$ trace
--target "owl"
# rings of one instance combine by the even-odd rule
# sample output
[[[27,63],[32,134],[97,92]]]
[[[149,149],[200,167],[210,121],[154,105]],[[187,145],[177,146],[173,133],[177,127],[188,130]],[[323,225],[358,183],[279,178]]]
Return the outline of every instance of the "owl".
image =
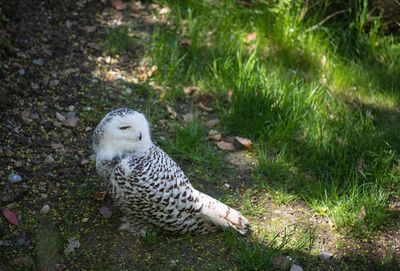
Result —
[[[143,114],[127,108],[121,108],[109,112],[100,122],[93,133],[93,149],[96,156],[96,170],[106,180],[107,188],[114,202],[121,210],[124,215],[120,229],[128,230],[138,236],[144,236],[154,228],[160,228],[166,231],[179,234],[190,233],[204,234],[215,231],[219,228],[232,228],[244,235],[248,232],[249,228],[248,220],[236,210],[209,196],[195,189],[179,166],[161,149],[152,142],[148,122]]]

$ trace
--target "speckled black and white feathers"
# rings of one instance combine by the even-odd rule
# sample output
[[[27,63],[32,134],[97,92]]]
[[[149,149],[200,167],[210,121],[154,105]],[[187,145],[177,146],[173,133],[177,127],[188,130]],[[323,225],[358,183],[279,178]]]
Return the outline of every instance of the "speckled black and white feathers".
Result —
[[[232,227],[244,235],[248,230],[248,220],[235,210],[193,188],[181,169],[167,154],[151,142],[147,122],[142,114],[129,109],[120,109],[109,113],[100,123],[95,132],[93,143],[96,154],[97,172],[106,179],[108,188],[115,202],[125,215],[122,229],[128,229],[138,235],[145,235],[149,228],[157,227],[171,232],[182,233],[190,232],[205,233],[216,230],[217,226]],[[116,150],[112,151],[113,146]]]

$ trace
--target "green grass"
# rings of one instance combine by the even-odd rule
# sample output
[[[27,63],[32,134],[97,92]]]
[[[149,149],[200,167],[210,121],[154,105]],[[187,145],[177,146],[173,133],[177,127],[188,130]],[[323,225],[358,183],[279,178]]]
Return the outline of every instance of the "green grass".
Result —
[[[38,269],[46,271],[49,270],[53,270],[55,265],[59,259],[58,251],[61,246],[61,242],[60,242],[58,233],[52,229],[48,228],[47,229],[43,229],[38,232],[36,240],[36,247],[37,261]]]
[[[276,196],[284,202],[290,201],[290,196],[305,199],[315,210],[327,208],[327,213],[338,227],[348,227],[356,231],[362,223],[372,230],[392,222],[386,207],[389,195],[400,191],[400,183],[397,177],[399,160],[396,136],[392,131],[396,129],[395,121],[388,123],[383,120],[377,121],[373,114],[379,111],[381,119],[395,112],[399,99],[398,89],[400,85],[399,76],[400,66],[396,60],[400,52],[399,43],[394,37],[380,35],[379,20],[374,18],[372,27],[366,28],[365,0],[354,3],[350,12],[351,22],[346,29],[339,20],[333,19],[318,26],[324,15],[329,15],[329,6],[320,15],[312,8],[304,6],[302,1],[256,2],[247,7],[233,1],[212,2],[187,1],[183,3],[159,1],[172,9],[169,19],[174,23],[172,28],[160,28],[154,34],[151,49],[152,62],[160,68],[155,81],[169,89],[166,95],[172,99],[182,98],[182,88],[189,85],[196,85],[213,93],[219,98],[216,102],[228,131],[251,138],[255,141],[259,166],[252,171],[261,189],[277,190]],[[172,145],[177,147],[171,152],[186,159],[200,161],[205,152],[186,148],[199,140],[195,127],[189,127],[185,130],[179,130]],[[361,208],[365,208],[366,216],[361,220],[356,220]],[[227,104],[224,98],[229,90],[233,92],[232,100]],[[256,33],[256,40],[250,40],[246,38],[251,33]],[[182,45],[182,39],[191,40],[190,44]]]
[[[129,27],[125,26],[116,26],[118,27],[110,28],[107,32],[105,38],[102,44],[105,54],[113,56],[127,54],[134,52],[135,38],[130,32]]]
[[[180,161],[187,161],[192,163],[195,165],[200,165],[204,169],[217,169],[220,164],[220,158],[210,144],[205,142],[206,140],[206,132],[199,122],[193,121],[181,126],[175,123],[175,134],[173,135],[172,140],[167,140],[161,143],[166,152],[173,157],[179,158]]]

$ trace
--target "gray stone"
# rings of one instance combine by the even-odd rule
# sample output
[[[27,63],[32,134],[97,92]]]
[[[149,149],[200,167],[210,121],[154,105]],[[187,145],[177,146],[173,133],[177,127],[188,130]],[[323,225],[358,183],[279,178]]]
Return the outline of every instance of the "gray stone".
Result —
[[[40,59],[35,59],[31,62],[36,65],[41,66],[44,64],[43,60],[39,58]]]
[[[50,211],[50,206],[47,204],[46,204],[41,208],[40,213],[45,214],[49,213]]]
[[[22,177],[20,175],[16,174],[13,174],[13,173],[9,175],[8,178],[9,182],[12,183],[18,183],[22,181]]]

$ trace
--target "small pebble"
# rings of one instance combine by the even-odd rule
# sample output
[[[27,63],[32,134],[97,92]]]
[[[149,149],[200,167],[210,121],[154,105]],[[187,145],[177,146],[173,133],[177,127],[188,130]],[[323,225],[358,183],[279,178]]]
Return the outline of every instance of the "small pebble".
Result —
[[[23,163],[22,162],[21,160],[17,160],[14,165],[16,166],[14,167],[21,167]]]
[[[128,87],[127,89],[126,87],[125,93],[128,95],[132,94],[133,92],[132,88]]]
[[[323,261],[329,261],[332,256],[331,254],[325,251],[323,251],[319,254],[319,258]]]
[[[48,195],[44,193],[41,193],[41,198],[46,199],[48,198]]]
[[[76,113],[74,112],[67,112],[66,117],[69,118],[75,118],[76,117]]]
[[[68,111],[73,112],[75,110],[75,106],[74,105],[70,105],[69,107],[68,105]]]
[[[38,113],[34,112],[33,111],[30,115],[30,119],[35,120],[39,119],[40,117]]]
[[[72,24],[72,22],[68,20],[65,22],[65,26],[68,28],[71,28]]]
[[[85,111],[92,111],[92,107],[88,106],[86,106],[82,109]]]
[[[35,90],[39,89],[39,85],[35,83],[31,83],[31,87],[34,91]]]
[[[39,58],[40,59],[35,59],[31,62],[36,65],[41,66],[43,65],[43,60]]]
[[[12,183],[18,183],[22,181],[22,177],[20,175],[16,174],[12,174],[14,173],[10,174],[8,177],[8,180]]]
[[[230,187],[231,186],[227,183],[225,183],[224,186],[225,188],[229,189]]]
[[[90,163],[90,160],[88,159],[82,159],[80,163],[82,165],[86,165]]]
[[[93,128],[88,126],[88,127],[85,128],[85,132],[89,132],[93,130]]]
[[[25,74],[25,70],[22,68],[18,70],[18,74],[21,76],[24,76]]]
[[[290,269],[290,271],[302,271],[303,270],[301,266],[295,264],[294,263]]]
[[[88,218],[84,218],[80,221],[82,221],[82,223],[87,223],[89,219]]]
[[[291,265],[292,261],[290,257],[282,255],[278,255],[274,257],[272,261],[273,263],[274,268],[280,270],[288,270]]]
[[[47,48],[43,47],[45,48],[42,48],[43,51],[46,55],[51,56],[52,56],[52,52]]]
[[[51,80],[49,83],[50,88],[51,87],[54,87],[58,85],[60,81],[56,79],[55,80]]]
[[[55,159],[54,158],[51,154],[47,156],[45,160],[45,163],[50,164],[55,162]]]
[[[50,211],[50,206],[47,204],[46,204],[41,208],[40,213],[45,214],[49,213]]]

